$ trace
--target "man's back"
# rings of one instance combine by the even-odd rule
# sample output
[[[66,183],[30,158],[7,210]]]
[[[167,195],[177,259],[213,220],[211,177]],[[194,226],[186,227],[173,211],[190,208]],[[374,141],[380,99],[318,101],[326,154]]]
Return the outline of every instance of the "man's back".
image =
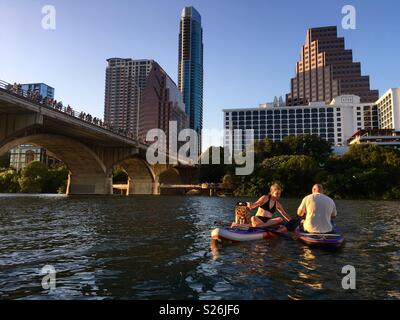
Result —
[[[305,197],[301,203],[300,208],[307,213],[306,218],[303,225],[304,230],[310,233],[326,233],[332,231],[333,227],[331,222],[331,218],[337,216],[336,207],[334,201],[326,195],[319,193],[314,193]]]

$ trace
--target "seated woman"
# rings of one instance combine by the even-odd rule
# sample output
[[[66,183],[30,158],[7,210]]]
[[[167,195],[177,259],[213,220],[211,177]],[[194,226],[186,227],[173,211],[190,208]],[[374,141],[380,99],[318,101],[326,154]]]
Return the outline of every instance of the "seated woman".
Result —
[[[251,222],[253,227],[263,228],[272,227],[282,224],[286,221],[290,221],[290,217],[285,211],[279,201],[282,192],[281,187],[277,184],[273,184],[270,188],[270,194],[261,196],[256,202],[252,203],[248,203],[248,207],[250,210],[258,208],[256,215],[251,218]],[[282,217],[273,218],[272,215],[277,211],[280,213]]]

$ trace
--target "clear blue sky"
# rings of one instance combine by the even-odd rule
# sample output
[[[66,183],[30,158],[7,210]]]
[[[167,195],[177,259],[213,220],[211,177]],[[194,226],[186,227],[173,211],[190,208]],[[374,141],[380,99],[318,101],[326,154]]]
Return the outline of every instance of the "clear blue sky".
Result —
[[[201,13],[204,36],[204,127],[209,128],[222,128],[222,109],[236,107],[255,107],[260,103],[273,100],[274,95],[285,95],[289,88],[289,80],[294,74],[294,66],[299,57],[301,46],[304,42],[306,29],[310,27],[337,25],[341,36],[345,36],[347,48],[353,49],[354,60],[362,62],[362,73],[371,76],[371,86],[382,93],[391,87],[400,87],[400,24],[399,20],[400,4],[398,0],[363,1],[341,0],[320,1],[308,0],[299,1],[287,0],[272,1],[262,0],[194,0],[190,1],[172,0],[106,0],[62,0],[0,0],[0,79],[10,82],[44,82],[56,88],[56,98],[99,117],[103,117],[106,58],[112,57],[150,58],[157,60],[175,81],[177,76],[178,42],[180,10],[185,6],[192,5]],[[348,3],[355,6],[357,14],[357,30],[343,30],[341,26],[341,8]],[[48,32],[41,27],[41,8],[47,4],[54,5],[57,11],[56,30]]]

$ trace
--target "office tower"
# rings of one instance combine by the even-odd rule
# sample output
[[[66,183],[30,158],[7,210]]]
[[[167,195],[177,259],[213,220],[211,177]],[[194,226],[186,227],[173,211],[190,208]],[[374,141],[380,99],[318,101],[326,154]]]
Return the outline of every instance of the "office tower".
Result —
[[[182,92],[187,114],[189,115],[190,123],[190,128],[194,129],[198,134],[199,138],[199,155],[201,152],[201,133],[203,126],[203,43],[202,39],[203,33],[201,23],[201,17],[198,11],[192,7],[185,7],[182,11],[180,23],[179,46],[178,77],[178,89]]]
[[[28,84],[22,84],[20,85],[22,90],[26,92],[32,91],[31,92],[37,91],[43,97],[47,97],[53,99],[54,99],[54,88],[43,83],[30,83]]]
[[[59,160],[55,158],[54,154],[43,148],[31,145],[20,145],[10,150],[10,166],[18,171],[24,168],[30,163],[34,161],[39,161],[49,166],[56,164],[60,162]],[[23,92],[38,92],[42,97],[46,97],[54,99],[55,89],[47,84],[41,83],[28,83],[26,84],[21,84],[20,87]]]
[[[370,90],[369,76],[361,76],[361,64],[358,62],[353,62],[352,50],[345,48],[345,42],[343,37],[338,37],[336,26],[325,27],[308,29],[305,43],[302,48],[300,61],[296,65],[296,73],[295,77],[291,79],[291,92],[286,95],[286,104],[290,106],[303,105],[316,101],[324,101],[328,103],[337,96],[351,94],[359,96],[362,103],[375,102],[379,96],[378,90]]]
[[[185,107],[182,96],[176,85],[164,70],[153,60],[139,60],[116,58],[112,58],[107,60],[105,92],[105,106],[104,119],[106,123],[116,129],[126,130],[132,133],[134,137],[144,141],[146,137],[147,132],[152,129],[162,129],[168,137],[169,129],[169,121],[177,121],[178,131],[189,127],[188,118],[185,112]]]

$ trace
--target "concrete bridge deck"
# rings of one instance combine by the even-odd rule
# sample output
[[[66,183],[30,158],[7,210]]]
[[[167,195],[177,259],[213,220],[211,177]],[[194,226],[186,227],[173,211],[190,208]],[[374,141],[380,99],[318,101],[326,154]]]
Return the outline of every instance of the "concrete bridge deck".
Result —
[[[121,167],[129,177],[127,194],[159,194],[159,183],[190,183],[196,180],[198,168],[167,153],[167,159],[172,160],[165,164],[149,164],[146,160],[147,144],[133,139],[131,135],[125,135],[77,117],[75,112],[64,112],[47,105],[41,101],[32,101],[26,92],[10,92],[10,85],[0,80],[0,156],[19,144],[32,144],[45,148],[66,164],[70,171],[67,194],[112,194],[113,190],[112,181],[112,171],[115,166]]]

